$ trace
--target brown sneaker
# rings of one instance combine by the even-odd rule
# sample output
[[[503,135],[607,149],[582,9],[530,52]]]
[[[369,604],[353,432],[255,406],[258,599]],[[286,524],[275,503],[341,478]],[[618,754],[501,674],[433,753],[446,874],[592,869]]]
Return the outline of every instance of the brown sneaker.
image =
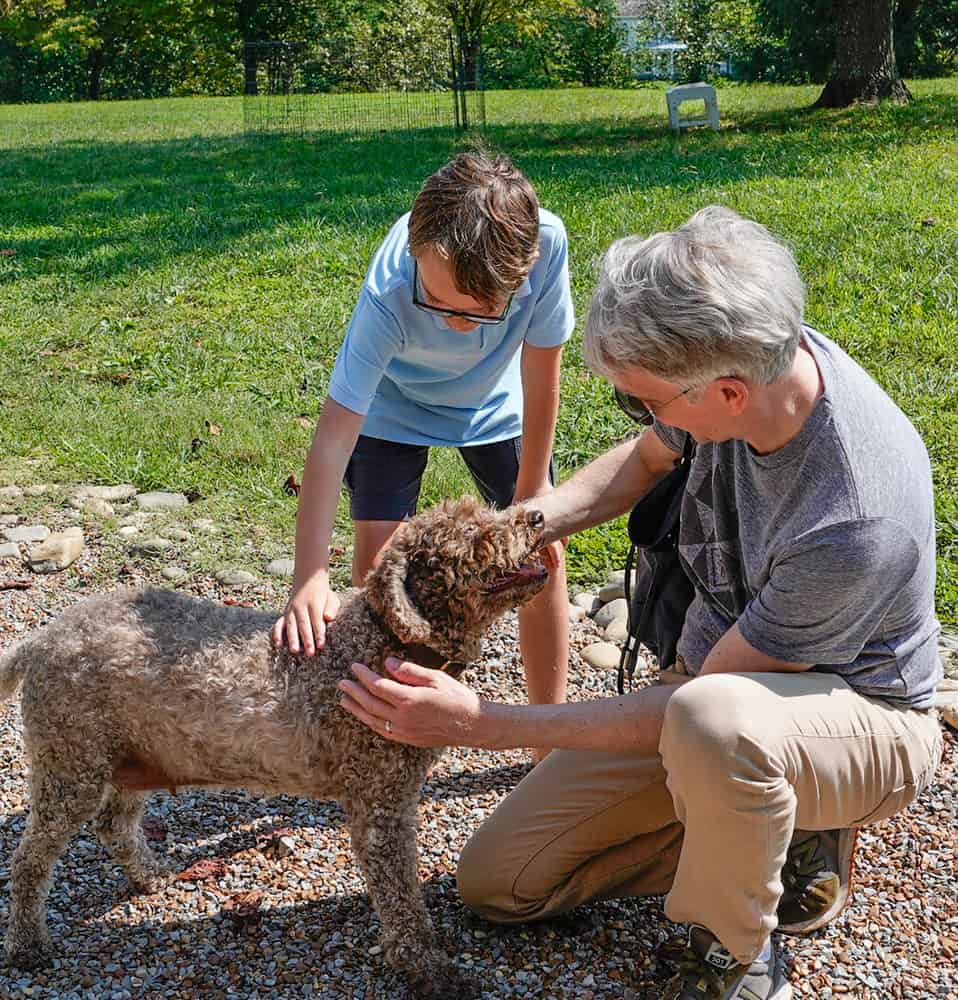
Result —
[[[791,1000],[793,992],[784,974],[780,959],[773,948],[770,960],[757,959],[748,966],[739,965],[706,928],[691,924],[686,947],[678,961],[679,971],[666,985],[662,1000]]]
[[[812,832],[796,832],[788,851],[781,875],[784,891],[778,906],[778,932],[794,935],[808,934],[827,924],[841,912],[850,899],[854,872],[854,859],[858,833],[857,828]]]

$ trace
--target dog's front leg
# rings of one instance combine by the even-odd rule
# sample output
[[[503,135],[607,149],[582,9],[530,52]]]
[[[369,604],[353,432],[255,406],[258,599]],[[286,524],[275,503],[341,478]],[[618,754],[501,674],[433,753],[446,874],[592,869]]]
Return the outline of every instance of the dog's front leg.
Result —
[[[396,809],[378,804],[354,803],[347,807],[353,849],[364,875],[372,903],[383,925],[383,951],[388,962],[407,975],[417,996],[427,998],[474,995],[453,961],[438,945],[418,878],[415,805]]]

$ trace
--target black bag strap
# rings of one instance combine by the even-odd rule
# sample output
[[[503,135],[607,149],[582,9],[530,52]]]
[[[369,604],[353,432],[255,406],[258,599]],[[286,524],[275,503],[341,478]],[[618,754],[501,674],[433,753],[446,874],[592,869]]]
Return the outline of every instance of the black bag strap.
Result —
[[[662,574],[660,565],[655,563],[648,590],[643,601],[640,618],[635,619],[635,603],[632,597],[632,577],[640,549],[660,550],[678,548],[680,513],[684,492],[696,446],[694,439],[687,433],[682,455],[676,466],[639,500],[630,514],[628,528],[631,545],[627,556],[624,577],[624,590],[627,603],[627,636],[621,652],[617,676],[617,688],[619,695],[624,693],[626,675],[631,689],[639,648],[638,636],[645,630],[662,586]]]

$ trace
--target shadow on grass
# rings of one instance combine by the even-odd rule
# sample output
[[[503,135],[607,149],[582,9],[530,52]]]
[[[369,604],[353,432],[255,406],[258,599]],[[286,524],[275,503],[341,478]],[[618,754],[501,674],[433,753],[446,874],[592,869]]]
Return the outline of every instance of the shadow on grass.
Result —
[[[348,235],[378,237],[411,203],[422,179],[470,139],[440,129],[350,137],[329,135],[222,137],[126,142],[88,140],[23,148],[0,159],[0,210],[7,233],[3,249],[16,251],[0,260],[0,283],[47,275],[81,282],[120,278],[127,273],[187,258],[193,262],[228,252],[246,256],[293,230],[316,225],[316,240],[336,226]],[[936,94],[905,105],[830,111],[796,108],[760,113],[731,111],[722,131],[694,130],[675,139],[658,116],[590,120],[571,124],[492,125],[485,130],[488,143],[512,156],[535,183],[548,182],[552,208],[638,186],[694,191],[697,187],[772,177],[790,178],[828,170],[838,158],[925,141],[928,129],[958,128],[958,97]],[[359,277],[365,260],[324,261],[328,277]]]

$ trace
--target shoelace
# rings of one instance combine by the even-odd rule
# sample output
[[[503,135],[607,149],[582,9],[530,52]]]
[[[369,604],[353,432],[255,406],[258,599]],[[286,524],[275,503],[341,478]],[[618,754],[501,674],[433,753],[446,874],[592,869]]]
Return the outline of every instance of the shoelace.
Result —
[[[784,889],[788,892],[795,892],[795,902],[802,911],[808,913],[818,911],[824,905],[829,904],[830,898],[818,879],[822,872],[817,872],[812,875],[802,875],[799,870],[799,864],[797,860],[787,860],[781,871],[781,877]],[[817,856],[819,846],[816,842],[816,848],[813,856]]]
[[[678,961],[679,971],[683,981],[694,979],[698,981],[704,979],[709,991],[703,999],[707,998],[717,1000],[723,995],[725,988],[725,983],[722,976],[701,956],[691,948],[687,947]]]

